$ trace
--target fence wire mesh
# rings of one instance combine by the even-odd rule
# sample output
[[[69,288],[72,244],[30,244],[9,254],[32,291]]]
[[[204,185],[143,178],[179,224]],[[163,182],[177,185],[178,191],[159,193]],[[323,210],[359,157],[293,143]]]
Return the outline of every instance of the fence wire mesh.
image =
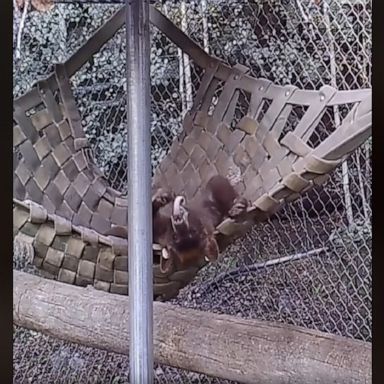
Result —
[[[236,316],[284,322],[371,342],[371,177],[371,143],[370,139],[337,169],[326,184],[304,196],[267,221],[254,227],[243,237],[230,246],[220,264],[203,269],[193,283],[184,289],[172,302],[177,305]],[[177,1],[156,1],[155,6],[209,52],[231,64],[240,63],[249,67],[253,75],[267,78],[279,84],[292,84],[300,88],[313,89],[329,84],[343,90],[371,87],[371,0],[275,0],[249,1],[227,0]],[[126,185],[125,30],[121,30],[72,78],[74,93],[83,118],[83,126],[93,148],[97,162],[114,188],[124,191]],[[14,96],[20,95],[52,70],[53,63],[63,61],[92,34],[121,4],[72,2],[57,4],[47,13],[30,12],[23,23],[21,12],[14,13]],[[39,333],[16,327],[14,333],[14,383],[123,383],[128,381],[128,362],[126,357],[57,340]],[[164,157],[174,137],[180,132],[183,115],[189,107],[200,81],[202,71],[158,30],[152,27],[151,69],[152,161],[155,168]],[[155,366],[155,383],[230,383],[224,380],[162,366]],[[329,108],[319,124],[318,135],[310,140],[314,145],[348,113],[350,105],[337,110]],[[23,253],[16,249],[14,255],[14,267],[37,273],[24,259]],[[298,107],[290,122],[294,126],[304,111]],[[244,94],[243,105],[236,112],[242,117],[249,101]]]

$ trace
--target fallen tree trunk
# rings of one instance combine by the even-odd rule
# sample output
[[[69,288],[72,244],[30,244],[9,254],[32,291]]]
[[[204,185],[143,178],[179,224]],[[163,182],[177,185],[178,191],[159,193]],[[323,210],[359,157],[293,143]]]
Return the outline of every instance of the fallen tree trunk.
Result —
[[[183,308],[168,304],[154,302],[154,347],[155,361],[164,364],[213,376],[245,383],[282,384],[293,383],[297,384],[320,383],[354,384],[371,382],[371,344],[294,326],[254,320],[248,320]],[[45,279],[14,270],[14,291],[13,316],[15,324],[76,343],[124,354],[128,354],[129,344],[129,328],[128,297],[106,293],[90,288],[83,288]]]

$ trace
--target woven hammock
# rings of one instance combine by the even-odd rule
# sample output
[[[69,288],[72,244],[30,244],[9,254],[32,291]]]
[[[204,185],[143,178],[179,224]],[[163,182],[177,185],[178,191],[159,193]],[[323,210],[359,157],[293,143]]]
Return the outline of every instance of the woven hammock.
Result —
[[[340,91],[325,85],[319,90],[302,90],[292,86],[279,86],[267,80],[251,76],[247,67],[241,65],[229,66],[220,60],[209,55],[155,8],[150,8],[150,21],[189,56],[204,73],[191,107],[184,119],[182,132],[174,141],[168,154],[156,169],[153,181],[154,186],[166,187],[190,199],[204,187],[212,175],[220,174],[229,178],[238,192],[252,202],[241,222],[225,219],[216,229],[215,235],[221,251],[253,224],[267,219],[287,202],[293,201],[316,185],[322,184],[336,167],[371,135],[371,89]],[[14,210],[13,227],[14,237],[32,245],[34,252],[33,263],[50,277],[66,283],[84,286],[91,285],[98,289],[119,294],[128,294],[128,268],[127,239],[104,235],[112,226],[127,226],[127,199],[112,188],[96,165],[87,139],[82,128],[81,117],[71,90],[70,79],[124,24],[124,7],[118,11],[77,51],[64,63],[56,65],[54,72],[44,80],[37,82],[30,91],[14,101]],[[154,264],[153,271],[155,299],[166,300],[176,296],[181,288],[190,283],[205,262],[182,270],[173,269],[164,274],[160,269],[159,246],[154,244]],[[354,106],[338,126],[330,128],[331,133],[317,140],[320,123],[327,109],[347,104]],[[240,93],[249,95],[249,108],[239,121],[234,121]],[[294,130],[287,128],[289,116],[297,106],[306,108]],[[221,92],[214,102],[220,86]]]

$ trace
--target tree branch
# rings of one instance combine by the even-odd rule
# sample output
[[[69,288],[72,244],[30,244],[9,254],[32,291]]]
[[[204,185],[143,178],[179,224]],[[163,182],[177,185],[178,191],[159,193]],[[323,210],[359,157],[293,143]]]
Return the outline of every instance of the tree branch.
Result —
[[[154,302],[154,348],[155,360],[160,363],[217,377],[245,383],[284,384],[290,383],[301,384],[316,383],[361,384],[371,382],[371,344],[294,326],[270,323],[256,320],[248,320],[183,308],[164,303]],[[128,354],[129,336],[129,323],[128,300],[126,296],[115,295],[89,288],[82,288],[45,279],[14,270],[14,299],[13,309],[14,323],[20,326],[43,332],[61,339],[122,354]]]

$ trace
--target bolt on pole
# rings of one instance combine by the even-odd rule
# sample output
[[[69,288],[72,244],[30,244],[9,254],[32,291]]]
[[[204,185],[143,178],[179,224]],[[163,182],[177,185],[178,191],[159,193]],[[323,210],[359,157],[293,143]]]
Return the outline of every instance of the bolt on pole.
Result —
[[[127,64],[127,123],[128,157],[128,244],[129,268],[130,341],[129,354],[130,364],[130,382],[136,384],[153,384],[153,277],[151,191],[151,172],[150,99],[150,57],[149,0],[125,0],[126,8],[126,42]]]

